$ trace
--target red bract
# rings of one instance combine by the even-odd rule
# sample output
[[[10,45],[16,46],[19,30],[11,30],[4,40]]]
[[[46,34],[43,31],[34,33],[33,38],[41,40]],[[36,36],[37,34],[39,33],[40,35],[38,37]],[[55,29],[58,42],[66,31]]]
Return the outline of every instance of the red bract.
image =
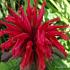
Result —
[[[0,45],[3,51],[6,50],[10,50],[11,48],[12,52],[12,56],[15,57],[22,57],[22,62],[21,60],[20,68],[23,68],[24,69],[27,64],[32,64],[34,62],[39,65],[38,68],[38,70],[44,70],[45,68],[45,58],[48,59],[52,58],[53,51],[52,48],[55,47],[62,53],[66,56],[67,54],[65,51],[64,47],[60,44],[56,36],[59,36],[65,40],[68,40],[68,36],[63,32],[58,29],[61,28],[65,28],[68,26],[66,25],[55,25],[51,23],[55,22],[60,21],[60,18],[57,18],[59,17],[46,21],[44,24],[42,20],[43,18],[44,12],[45,12],[44,8],[46,4],[45,1],[44,1],[40,10],[37,10],[36,5],[33,7],[30,5],[30,0],[28,0],[28,6],[26,12],[26,14],[25,14],[23,9],[21,5],[20,9],[18,10],[18,14],[15,13],[17,12],[14,12],[11,8],[7,8],[9,9],[10,16],[9,14],[5,19],[5,21],[0,20],[0,24],[3,25],[5,25],[7,28],[4,30],[0,30],[0,36],[3,36],[4,34],[8,34],[9,36],[8,40]],[[36,4],[36,0],[34,0],[35,2]]]

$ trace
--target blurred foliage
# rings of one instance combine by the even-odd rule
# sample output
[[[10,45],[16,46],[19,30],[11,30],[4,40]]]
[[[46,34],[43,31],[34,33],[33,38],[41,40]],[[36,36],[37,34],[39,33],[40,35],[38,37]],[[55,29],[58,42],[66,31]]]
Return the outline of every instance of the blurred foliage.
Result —
[[[19,64],[20,60],[19,59],[15,60],[17,59],[11,59],[7,62],[0,62],[0,69],[3,70],[19,70]]]
[[[69,22],[70,24],[70,0],[46,0],[47,2],[47,6],[45,8],[45,12],[46,10],[44,17],[43,16],[44,20],[43,18],[44,21],[47,20],[51,19],[55,17],[60,17],[61,18],[61,22],[56,23],[56,25],[59,25],[66,24],[70,25]],[[47,66],[46,70],[57,70],[55,69],[60,70],[70,70],[70,40],[68,41],[64,41],[63,39],[59,39],[59,41],[60,41],[62,45],[64,45],[68,53],[68,57],[66,59],[62,59],[57,56],[58,55],[53,55],[53,60],[49,62],[45,63],[47,64]],[[6,5],[7,5],[12,8],[16,11],[17,11],[20,5],[23,5],[24,9],[25,10],[26,10],[27,4],[27,0],[0,0],[0,19],[3,19],[7,14],[8,16],[8,9],[7,11]],[[13,59],[15,60],[10,59],[9,61],[4,63],[5,62],[0,62],[0,69],[3,70],[19,70],[19,64],[20,60],[18,59]],[[0,38],[0,43],[1,43],[6,40],[7,40],[7,36],[3,37],[5,38]],[[43,0],[38,0],[38,8],[41,8],[41,5]],[[68,28],[63,30],[67,32],[68,31],[70,31],[70,29]],[[31,0],[31,4],[33,4],[33,0]],[[66,33],[70,36],[70,32]],[[2,29],[6,28],[4,26],[3,25]],[[0,51],[0,57],[2,53]]]

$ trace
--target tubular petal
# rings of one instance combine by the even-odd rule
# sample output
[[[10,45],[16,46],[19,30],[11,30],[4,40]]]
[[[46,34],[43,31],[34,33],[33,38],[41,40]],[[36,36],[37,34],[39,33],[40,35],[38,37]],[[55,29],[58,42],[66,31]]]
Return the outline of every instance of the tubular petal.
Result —
[[[32,8],[30,4],[28,4],[28,6],[26,10],[28,19],[29,19],[29,20],[31,24],[32,14]]]
[[[49,34],[53,36],[59,36],[63,38],[65,40],[69,40],[69,37],[63,32],[54,31],[50,31]]]
[[[20,65],[21,70],[23,68],[24,70],[24,68],[27,64],[29,61],[32,51],[32,43],[33,42],[29,41],[26,47],[26,51],[25,55],[22,59],[22,63]]]
[[[45,50],[47,50],[45,52],[46,58],[51,59],[52,53],[52,48],[51,50],[50,46],[45,46]],[[49,52],[49,53],[48,54],[48,52]]]
[[[33,27],[37,25],[37,21],[36,23],[37,19],[37,11],[36,7],[34,7],[32,12],[33,14],[32,18],[33,20]]]
[[[15,11],[14,13],[14,10],[12,9],[13,8],[7,7],[9,11],[10,15],[14,16],[16,19],[18,16]]]
[[[46,21],[44,25],[43,24],[43,28],[47,28],[48,26],[54,22],[60,21],[60,18],[59,17]]]
[[[17,40],[17,41],[14,46],[12,50],[12,53],[13,57],[17,57],[21,55],[22,53],[22,48],[21,48],[23,41]]]
[[[51,37],[53,38],[50,38],[53,44],[54,45],[56,46],[53,46],[60,50],[60,52],[62,52],[66,57],[67,55],[66,51],[65,53],[65,48],[61,45],[55,37]]]
[[[26,15],[25,14],[23,9],[22,8],[21,6],[20,10],[22,15],[22,19],[25,21],[21,21],[25,24],[23,24],[26,28],[28,32],[31,32],[31,28],[30,23]]]
[[[8,16],[4,19],[8,22],[10,22],[15,26],[19,28],[23,29],[25,28],[21,25],[24,24],[22,22],[20,17],[18,17],[14,18],[16,17],[12,18],[12,16]],[[21,23],[22,23],[22,24],[21,24]]]
[[[43,3],[38,16],[37,19],[37,26],[39,26],[41,24],[43,17],[45,10],[44,11],[45,3],[44,1]]]
[[[18,34],[18,32],[5,30],[1,30],[0,33],[0,37],[6,34],[8,34],[10,36],[14,36]]]
[[[20,40],[29,38],[29,35],[26,33],[23,33],[19,34],[13,37],[14,41],[16,39],[20,39]]]
[[[38,56],[39,66],[39,70],[44,70],[45,69],[45,65],[43,53],[37,48],[36,47],[36,51]]]
[[[58,26],[58,25],[53,26],[55,25],[51,26],[44,27],[42,28],[46,31],[49,31],[54,30],[58,28],[65,28],[69,26],[67,25],[62,25]]]
[[[8,30],[15,31],[13,30],[17,31],[21,31],[20,30],[18,27],[8,23],[9,22],[4,22],[0,20],[0,22],[1,24],[6,26]]]
[[[12,39],[7,39],[9,40],[1,44],[2,51],[3,50],[7,49],[5,50],[7,50],[11,48],[14,44],[15,42],[14,43]]]

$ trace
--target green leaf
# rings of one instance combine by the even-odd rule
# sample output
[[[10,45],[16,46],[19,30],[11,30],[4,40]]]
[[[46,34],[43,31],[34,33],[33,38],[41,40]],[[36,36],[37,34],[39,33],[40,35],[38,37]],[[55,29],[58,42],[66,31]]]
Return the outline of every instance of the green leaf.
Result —
[[[19,67],[20,59],[16,59],[12,60],[12,59],[7,62],[0,62],[0,69],[3,70],[19,70]]]
[[[66,67],[68,66],[62,61],[66,61],[65,60],[61,60],[61,58],[57,57],[59,56],[53,55],[53,59],[50,63],[50,60],[47,64],[47,69],[45,70],[70,70],[70,68]]]

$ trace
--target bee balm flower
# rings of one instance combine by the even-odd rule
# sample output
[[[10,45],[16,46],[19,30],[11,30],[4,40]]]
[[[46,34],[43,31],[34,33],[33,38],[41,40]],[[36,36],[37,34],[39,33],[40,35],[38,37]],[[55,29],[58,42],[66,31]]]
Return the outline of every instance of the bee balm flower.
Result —
[[[43,18],[44,12],[45,12],[44,8],[46,4],[45,1],[44,1],[40,10],[37,10],[36,6],[32,7],[30,4],[30,0],[28,0],[28,6],[26,11],[26,15],[21,5],[20,9],[18,10],[18,14],[15,13],[17,12],[14,12],[11,8],[7,8],[9,9],[10,16],[9,14],[5,19],[5,21],[0,20],[0,24],[3,25],[7,26],[6,27],[6,29],[4,30],[0,30],[0,36],[3,36],[4,34],[8,34],[9,36],[8,40],[0,45],[0,46],[3,51],[6,50],[11,50],[12,52],[12,57],[20,57],[22,58],[20,66],[20,68],[23,68],[23,70],[28,63],[29,65],[33,63],[34,61],[37,65],[38,63],[38,69],[40,70],[44,70],[45,68],[45,59],[46,59],[50,60],[48,59],[52,58],[53,51],[52,48],[54,47],[56,48],[62,53],[66,56],[67,54],[65,51],[65,49],[59,42],[56,36],[60,36],[62,38],[66,40],[68,39],[67,35],[63,32],[58,30],[60,28],[64,28],[68,26],[66,25],[54,25],[53,22],[61,21],[60,20],[60,18],[57,18],[59,17],[46,21],[44,24],[42,20]],[[34,0],[35,2],[36,4],[36,0]]]

